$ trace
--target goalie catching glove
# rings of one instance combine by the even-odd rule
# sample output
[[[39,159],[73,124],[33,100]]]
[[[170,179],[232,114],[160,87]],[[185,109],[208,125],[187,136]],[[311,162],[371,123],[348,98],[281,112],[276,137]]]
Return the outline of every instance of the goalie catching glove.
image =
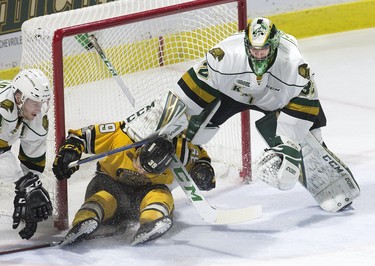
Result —
[[[264,153],[256,160],[254,172],[255,177],[260,179],[270,185],[281,190],[288,190],[294,187],[297,182],[300,175],[300,168],[301,160],[300,145],[288,137],[282,136],[276,136],[274,140],[275,146],[269,149],[266,149]]]
[[[84,147],[81,141],[75,137],[71,137],[66,139],[64,143],[59,149],[58,153],[55,158],[52,169],[55,176],[58,180],[62,180],[65,178],[70,178],[72,174],[78,170],[79,166],[72,167],[70,168],[68,167],[70,163],[79,160],[81,157]]]
[[[214,170],[210,163],[207,159],[203,158],[195,162],[190,171],[190,174],[193,180],[199,189],[204,191],[208,191],[214,188],[215,188],[216,183]]]
[[[48,192],[42,187],[42,183],[37,175],[34,175],[31,171],[28,174],[24,176],[15,183],[16,184],[15,191],[16,195],[14,199],[13,228],[14,229],[18,228],[21,221],[25,221],[25,226],[19,233],[22,239],[29,239],[33,236],[36,231],[37,227],[37,223],[47,219],[52,213],[52,206]]]

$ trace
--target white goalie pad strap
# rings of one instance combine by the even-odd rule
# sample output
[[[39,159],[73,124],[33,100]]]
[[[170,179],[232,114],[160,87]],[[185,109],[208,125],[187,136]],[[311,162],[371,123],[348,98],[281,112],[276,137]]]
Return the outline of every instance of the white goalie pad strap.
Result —
[[[306,188],[323,209],[330,212],[336,212],[353,201],[360,193],[360,189],[348,167],[343,163],[331,152],[320,144],[310,132],[301,144],[304,164],[304,179],[301,181]]]
[[[272,150],[267,150],[254,162],[255,168],[254,166],[253,174],[256,179],[259,179],[268,184],[280,190],[289,190],[293,188],[297,182],[299,177],[300,172],[299,168],[284,158],[283,159],[279,156]]]

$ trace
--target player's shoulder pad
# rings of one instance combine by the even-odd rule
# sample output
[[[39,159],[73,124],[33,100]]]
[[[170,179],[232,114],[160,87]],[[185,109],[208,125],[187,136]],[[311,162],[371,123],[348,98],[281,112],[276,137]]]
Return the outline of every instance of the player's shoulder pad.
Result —
[[[209,50],[209,52],[215,60],[219,61],[219,62],[224,58],[225,54],[225,53],[222,48],[218,47],[216,47]]]
[[[10,89],[8,85],[6,89],[5,87],[0,89],[0,110],[1,116],[10,121],[12,121],[16,119],[18,119],[18,113],[16,105],[14,101],[14,97],[12,92],[8,92],[5,90]]]
[[[5,99],[0,102],[0,108],[4,109],[9,112],[12,113],[15,108],[15,103],[8,99]]]
[[[12,84],[10,80],[0,80],[0,92],[1,92],[9,88],[11,85]]]
[[[307,63],[303,63],[298,66],[298,74],[304,78],[306,79],[310,79],[310,68],[308,64]]]
[[[233,73],[241,71],[243,66],[240,62],[247,62],[247,56],[244,47],[244,43],[243,34],[235,34],[225,39],[209,50],[206,57],[209,67],[214,70],[223,73]]]
[[[11,88],[11,82],[7,80],[0,80],[0,107],[10,111],[11,111],[11,113],[15,106],[14,102],[10,99],[10,93],[6,91]],[[13,92],[11,96],[13,97]]]
[[[276,61],[273,69],[274,73],[272,74],[276,74],[278,78],[289,84],[295,84],[298,86],[303,86],[307,84],[313,74],[308,63],[304,59],[298,47],[297,42],[294,37],[286,34],[283,34],[281,38]]]

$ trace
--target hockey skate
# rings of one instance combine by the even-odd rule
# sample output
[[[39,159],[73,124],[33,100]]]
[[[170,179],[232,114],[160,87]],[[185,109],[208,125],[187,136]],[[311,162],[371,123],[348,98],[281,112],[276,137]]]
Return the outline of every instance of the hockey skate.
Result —
[[[60,247],[62,247],[73,244],[74,243],[78,243],[83,240],[88,236],[95,232],[98,228],[99,227],[99,223],[97,219],[95,218],[91,218],[80,222],[71,228],[68,232],[63,241],[60,245]]]
[[[153,240],[159,237],[165,233],[171,228],[172,224],[172,219],[168,216],[157,219],[157,220],[154,221],[146,223],[142,225],[141,225],[136,234],[132,243],[130,244],[133,246],[148,241]]]

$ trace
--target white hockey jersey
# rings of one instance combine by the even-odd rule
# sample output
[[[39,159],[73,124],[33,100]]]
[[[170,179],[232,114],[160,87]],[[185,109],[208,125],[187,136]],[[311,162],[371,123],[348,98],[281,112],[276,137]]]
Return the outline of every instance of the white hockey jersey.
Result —
[[[45,166],[46,144],[48,128],[48,123],[47,112],[48,108],[47,104],[43,104],[41,112],[31,121],[23,119],[18,116],[18,110],[15,101],[13,92],[10,81],[0,81],[0,180],[16,181],[30,170],[39,172],[43,172]],[[16,140],[20,140],[18,159],[13,155],[10,147],[18,141]],[[20,161],[23,164],[21,169]]]
[[[216,98],[221,98],[221,105],[211,120],[212,124],[220,125],[233,115],[243,110],[252,109],[267,113],[273,111],[281,111],[277,123],[277,135],[284,135],[301,142],[312,127],[325,126],[325,118],[320,108],[317,91],[312,77],[313,75],[308,64],[303,58],[298,48],[297,42],[294,37],[283,33],[277,51],[277,56],[274,62],[264,75],[257,77],[251,69],[244,45],[244,33],[242,32],[225,39],[209,51],[204,59],[187,71],[179,81],[176,94],[188,105],[188,115],[199,114],[204,107]],[[319,114],[321,120],[317,119]]]

